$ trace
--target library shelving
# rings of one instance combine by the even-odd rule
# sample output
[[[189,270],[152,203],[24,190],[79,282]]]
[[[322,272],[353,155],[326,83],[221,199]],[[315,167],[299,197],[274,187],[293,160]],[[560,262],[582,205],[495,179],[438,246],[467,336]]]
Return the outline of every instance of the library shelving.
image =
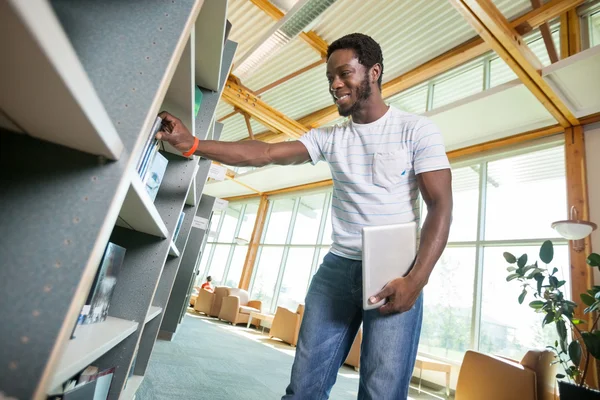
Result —
[[[193,257],[198,248],[196,234],[191,235],[193,219],[197,212],[211,162],[195,156],[187,158],[165,146],[159,151],[169,161],[158,194],[153,202],[136,168],[158,112],[168,109],[184,121],[196,136],[204,140],[215,125],[214,115],[237,45],[225,38],[227,2],[207,0],[130,0],[123,2],[100,0],[7,0],[0,3],[1,48],[4,55],[0,85],[0,181],[3,190],[0,199],[0,288],[4,306],[0,308],[0,355],[0,397],[44,399],[47,394],[91,364],[102,370],[115,367],[108,399],[132,399],[143,380],[181,262]],[[93,283],[105,249],[109,241],[127,249],[114,289],[106,321],[78,327],[72,332]],[[200,85],[204,95],[198,116],[194,116],[195,85]],[[182,211],[184,215],[177,237],[173,236]],[[128,378],[135,357],[133,375]]]

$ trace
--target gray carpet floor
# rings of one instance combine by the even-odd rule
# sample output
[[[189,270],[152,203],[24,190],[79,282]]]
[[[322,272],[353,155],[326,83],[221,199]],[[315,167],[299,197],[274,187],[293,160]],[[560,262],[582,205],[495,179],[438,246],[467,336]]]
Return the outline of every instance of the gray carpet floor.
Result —
[[[235,327],[223,322],[201,316],[189,311],[183,320],[173,341],[157,340],[144,380],[137,393],[136,400],[202,399],[221,400],[259,400],[280,399],[288,383],[294,354],[293,348],[254,329],[247,329],[242,325]],[[340,369],[336,383],[331,393],[331,400],[349,400],[356,399],[358,387],[358,373],[351,368],[345,366]],[[437,399],[442,397],[419,394],[411,389],[410,399]]]

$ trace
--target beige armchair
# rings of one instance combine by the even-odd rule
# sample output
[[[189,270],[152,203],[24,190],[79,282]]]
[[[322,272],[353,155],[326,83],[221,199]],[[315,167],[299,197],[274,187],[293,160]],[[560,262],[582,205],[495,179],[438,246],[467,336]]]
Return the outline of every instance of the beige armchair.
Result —
[[[198,312],[203,313],[210,316],[210,311],[213,304],[215,298],[215,294],[207,290],[201,289],[196,297],[194,304],[194,310]]]
[[[360,363],[360,354],[362,339],[362,326],[358,332],[353,342],[352,346],[348,355],[344,363],[348,365],[354,367],[355,371],[359,371]]]
[[[235,288],[229,288],[229,294],[222,299],[222,303],[218,317],[222,320],[228,321],[234,325],[248,322],[250,312],[261,312],[262,306],[262,301],[254,300],[249,301],[249,295],[246,290]]]
[[[271,338],[275,337],[295,347],[297,344],[299,331],[304,312],[304,305],[300,304],[295,312],[283,307],[278,307],[270,330],[269,335]]]
[[[511,400],[515,399],[524,400],[554,400],[556,384],[556,365],[550,365],[555,359],[554,353],[546,350],[541,351],[533,350],[527,353],[520,363],[512,360],[471,351],[466,352],[460,371],[457,384],[455,400]]]

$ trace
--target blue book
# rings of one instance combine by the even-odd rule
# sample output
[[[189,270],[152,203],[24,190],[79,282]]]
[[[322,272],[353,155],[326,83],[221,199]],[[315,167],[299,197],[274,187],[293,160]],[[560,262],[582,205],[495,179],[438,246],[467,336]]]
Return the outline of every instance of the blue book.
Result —
[[[162,182],[168,164],[168,160],[159,152],[157,151],[155,155],[151,165],[145,177],[145,186],[148,193],[153,202],[155,200],[160,186]]]

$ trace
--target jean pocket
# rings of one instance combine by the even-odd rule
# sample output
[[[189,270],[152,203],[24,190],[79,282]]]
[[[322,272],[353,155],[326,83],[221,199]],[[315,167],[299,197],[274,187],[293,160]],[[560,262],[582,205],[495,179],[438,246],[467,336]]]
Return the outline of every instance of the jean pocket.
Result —
[[[385,153],[375,153],[373,157],[372,175],[373,183],[374,184],[381,187],[388,188],[397,185],[406,179],[408,162],[407,154],[405,150],[397,150],[397,151]]]

